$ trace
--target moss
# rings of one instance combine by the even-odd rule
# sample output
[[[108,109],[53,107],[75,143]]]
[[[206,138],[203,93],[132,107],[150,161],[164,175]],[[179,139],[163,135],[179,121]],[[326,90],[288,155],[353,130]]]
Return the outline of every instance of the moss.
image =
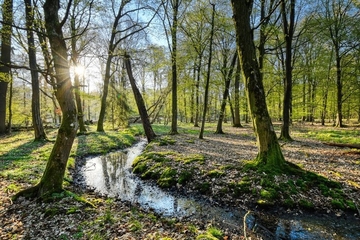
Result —
[[[52,217],[58,214],[59,214],[60,210],[58,208],[54,207],[50,208],[46,208],[44,212],[44,216],[47,217]]]
[[[196,240],[214,240],[223,239],[223,235],[224,235],[221,230],[214,227],[209,227],[205,233],[203,234],[198,235],[196,238]]]
[[[289,198],[286,198],[284,201],[284,205],[291,208],[294,207],[295,204],[293,200]]]
[[[273,206],[274,204],[274,203],[265,199],[258,199],[257,202],[258,205],[264,207]]]
[[[159,138],[154,141],[157,142],[159,146],[174,145],[176,142],[177,141],[167,136],[164,137],[160,138]]]
[[[331,205],[335,208],[341,209],[345,209],[345,206],[343,201],[339,199],[332,199],[331,201]]]
[[[130,226],[129,224],[130,231],[134,232],[139,231],[142,229],[142,225],[141,222],[137,221],[139,220],[134,220],[134,219],[130,221]]]
[[[79,208],[75,206],[72,206],[74,207],[70,207],[67,211],[66,214],[73,214],[77,212],[78,212]]]
[[[355,211],[357,210],[356,204],[352,201],[348,200],[347,199],[346,204],[347,206],[350,210]]]
[[[177,174],[176,170],[173,169],[169,167],[168,167],[164,169],[160,177],[157,182],[160,187],[167,188],[172,186],[176,184],[176,174]]]
[[[141,178],[146,179],[158,179],[160,176],[162,170],[162,166],[164,166],[160,163],[158,163],[154,165],[150,168],[145,171],[141,176]]]
[[[299,202],[299,206],[300,206],[306,209],[312,209],[314,208],[314,204],[310,201],[303,199],[302,198]]]
[[[182,171],[179,175],[178,182],[179,184],[183,184],[187,182],[191,179],[193,175],[193,171],[183,170],[185,171]]]
[[[195,187],[201,192],[199,193],[206,194],[211,192],[210,186],[211,188],[211,184],[208,182],[204,182],[199,184]]]
[[[209,171],[206,175],[211,178],[218,178],[224,174],[224,172],[220,170],[216,169]]]
[[[205,161],[205,159],[203,155],[199,154],[192,154],[188,155],[182,158],[178,158],[178,160],[184,162],[185,164],[189,164],[195,162],[200,162],[198,163],[203,164]]]
[[[251,192],[250,185],[251,187],[251,182],[247,176],[246,178],[244,178],[240,181],[237,183],[235,183],[233,182],[228,185],[231,190],[232,190],[235,197],[238,197],[245,193],[249,193]],[[256,194],[256,191],[253,193]]]
[[[147,171],[148,167],[146,163],[147,162],[141,162],[137,163],[135,166],[134,164],[133,173],[140,174],[141,174]]]
[[[263,189],[260,191],[260,195],[263,199],[270,200],[274,200],[277,196],[278,195],[276,190],[275,190],[271,188],[267,189]]]

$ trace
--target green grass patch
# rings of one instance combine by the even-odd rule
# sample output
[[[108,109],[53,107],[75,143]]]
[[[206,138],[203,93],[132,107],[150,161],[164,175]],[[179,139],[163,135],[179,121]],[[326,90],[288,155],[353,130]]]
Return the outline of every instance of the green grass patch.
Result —
[[[341,129],[327,129],[319,128],[315,131],[310,131],[303,133],[303,137],[308,138],[310,138],[325,142],[341,143],[354,144],[360,144],[360,132],[359,130]]]

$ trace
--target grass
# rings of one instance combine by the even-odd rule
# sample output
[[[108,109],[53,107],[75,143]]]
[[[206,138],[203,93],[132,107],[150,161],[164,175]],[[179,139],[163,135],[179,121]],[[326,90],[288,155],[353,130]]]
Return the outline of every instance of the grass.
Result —
[[[57,132],[57,130],[51,129],[47,131],[48,138],[53,141],[43,141],[37,142],[33,141],[34,136],[32,131],[26,131],[14,132],[10,135],[0,136],[0,147],[0,176],[13,181],[32,184],[33,185],[38,182],[45,168],[46,163],[50,155]],[[114,149],[120,149],[125,148],[131,145],[135,142],[135,136],[141,133],[138,128],[130,128],[120,131],[94,132],[88,132],[87,134],[76,137],[68,161],[68,168],[75,167],[75,158],[106,153]],[[8,191],[15,192],[20,189],[15,184],[8,186]],[[71,177],[68,171],[64,179],[71,181]]]
[[[295,136],[299,136],[301,137],[314,139],[319,141],[326,142],[348,144],[360,144],[360,130],[355,130],[350,128],[346,128],[338,129],[334,128],[316,127],[316,131],[312,128],[308,127],[305,127],[306,131],[302,131],[297,133]]]

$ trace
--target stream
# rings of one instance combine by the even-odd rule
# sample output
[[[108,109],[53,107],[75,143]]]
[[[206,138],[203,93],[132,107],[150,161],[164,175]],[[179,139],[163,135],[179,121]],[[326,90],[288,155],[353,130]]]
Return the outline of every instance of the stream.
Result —
[[[241,209],[232,209],[214,206],[207,201],[198,199],[191,197],[179,196],[166,191],[148,182],[142,180],[131,172],[131,166],[133,161],[143,150],[147,144],[146,140],[142,140],[126,150],[112,152],[102,156],[90,157],[86,159],[79,172],[81,181],[89,188],[102,195],[115,198],[135,204],[139,204],[143,208],[152,210],[161,215],[166,217],[189,218],[201,219],[234,231],[241,232],[244,224],[243,222],[246,211]],[[260,217],[250,214],[246,214],[246,224],[247,228],[252,230],[265,239],[325,239],[360,239],[360,223],[358,219],[348,219],[334,216],[332,217],[325,215],[321,217],[311,216],[305,214],[296,216],[292,215],[274,217],[266,214]]]

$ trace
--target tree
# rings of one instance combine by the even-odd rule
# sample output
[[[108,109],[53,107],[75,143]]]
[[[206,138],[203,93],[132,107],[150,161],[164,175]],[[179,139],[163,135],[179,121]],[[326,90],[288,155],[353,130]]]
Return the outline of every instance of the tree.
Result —
[[[194,84],[192,85],[191,108],[191,118],[193,119],[194,127],[199,127],[200,107],[200,82],[202,74],[202,70],[204,54],[207,47],[208,38],[207,35],[209,34],[206,27],[207,21],[206,17],[207,13],[205,10],[206,6],[200,1],[196,1],[193,7],[193,11],[187,11],[185,17],[181,26],[181,30],[185,33],[185,41],[188,40],[191,47],[191,52],[194,53],[193,68],[193,78]],[[195,103],[195,114],[194,111],[194,105]]]
[[[211,66],[212,56],[213,38],[214,34],[215,16],[215,4],[211,3],[212,7],[211,29],[210,35],[209,52],[208,66],[206,78],[205,94],[204,99],[204,107],[203,112],[202,123],[199,135],[199,139],[203,139],[204,128],[205,124],[206,114],[208,103],[208,96],[209,86],[210,76]]]
[[[285,65],[284,91],[283,110],[283,124],[281,128],[280,139],[291,141],[292,139],[290,135],[290,114],[292,94],[292,68],[293,68],[292,64],[293,60],[292,55],[292,44],[295,28],[295,0],[290,0],[290,6],[289,21],[287,18],[287,9],[285,0],[281,0],[281,12],[283,23],[283,31],[285,39],[285,55],[286,53]]]
[[[235,106],[233,127],[237,127],[238,128],[242,127],[240,120],[240,82],[241,68],[240,63],[238,58],[237,63],[235,77],[235,95],[234,100],[235,104],[234,104]]]
[[[151,18],[151,19],[144,24],[142,24],[138,21],[134,21],[131,15],[135,12],[139,12],[145,9],[149,9],[149,6],[141,6],[134,8],[127,9],[126,6],[135,6],[130,4],[130,0],[121,0],[117,11],[114,9],[115,1],[111,1],[113,9],[114,16],[114,20],[112,24],[110,38],[107,52],[107,56],[105,70],[104,82],[102,95],[101,102],[101,107],[97,127],[97,131],[102,132],[104,131],[104,122],[106,110],[108,90],[109,88],[109,83],[113,73],[111,70],[112,66],[111,67],[113,58],[118,55],[118,48],[120,44],[126,39],[142,31],[148,27],[152,20],[155,16],[155,13]],[[123,23],[126,23],[126,25],[122,26]],[[140,15],[138,13],[137,17]]]
[[[31,104],[32,114],[32,122],[34,130],[35,136],[35,141],[46,140],[47,138],[43,125],[42,118],[41,120],[40,101],[39,76],[37,68],[37,60],[36,56],[34,35],[33,30],[34,14],[32,5],[31,0],[25,0],[26,23],[27,29],[28,48],[29,64],[31,73],[32,93],[32,100]]]
[[[344,82],[343,78],[344,58],[359,44],[357,39],[354,39],[351,33],[358,28],[356,20],[360,17],[360,12],[358,8],[354,6],[354,2],[350,0],[321,0],[322,8],[326,10],[320,13],[320,21],[325,19],[323,27],[327,32],[328,37],[332,43],[334,48],[336,67],[336,77],[337,97],[336,106],[337,108],[336,127],[343,127],[343,112],[342,107],[344,99],[343,98],[344,94],[343,89]]]
[[[222,129],[222,123],[224,119],[225,114],[224,114],[227,100],[229,95],[229,90],[230,84],[235,66],[237,58],[237,52],[236,52],[233,57],[230,66],[229,71],[225,71],[225,87],[223,95],[223,98],[221,103],[221,107],[219,115],[218,123],[217,124],[217,128],[215,133],[219,134],[223,134],[224,133]],[[226,68],[226,60],[224,63],[224,68]]]
[[[63,181],[68,159],[76,134],[78,128],[76,107],[72,90],[67,52],[67,48],[63,34],[62,28],[68,16],[70,5],[67,8],[66,15],[62,21],[59,20],[60,0],[46,0],[43,8],[45,15],[45,22],[46,32],[49,39],[55,69],[56,89],[56,96],[63,114],[63,118],[59,128],[56,140],[50,155],[43,175],[39,183],[33,187],[24,190],[15,195],[15,199],[21,195],[25,195],[29,197],[45,197],[57,192],[63,192]]]
[[[179,8],[182,0],[169,0],[162,4],[170,28],[171,42],[171,46],[169,40],[168,35],[166,34],[171,55],[171,77],[172,95],[171,99],[172,103],[171,113],[172,113],[170,134],[178,134],[177,127],[177,117],[178,113],[177,94],[177,38],[178,22]],[[165,19],[163,19],[163,23],[165,28]],[[169,3],[171,10],[171,15],[169,9]]]
[[[127,54],[125,54],[125,64],[130,83],[134,94],[139,113],[140,114],[144,130],[147,137],[148,142],[150,143],[156,136],[152,128],[148,115],[145,105],[144,101],[141,94],[136,85],[135,80],[133,76],[131,67],[130,56]]]
[[[3,21],[3,25],[1,31],[1,46],[0,69],[0,134],[6,134],[6,109],[8,85],[12,80],[11,73],[9,65],[11,62],[11,37],[12,33],[13,13],[12,14],[13,8],[13,0],[5,0],[2,7]]]
[[[79,62],[79,55],[83,52],[87,45],[91,40],[87,40],[81,39],[88,27],[90,21],[91,15],[91,10],[93,2],[92,0],[88,2],[83,2],[83,5],[79,0],[74,2],[70,16],[71,43],[71,57],[72,63],[75,71],[74,79],[75,97],[78,115],[79,129],[79,133],[82,134],[87,131],[85,126],[84,119],[84,112],[81,99],[80,92],[80,77],[84,77],[83,74],[84,69]],[[86,16],[87,11],[85,11],[89,6],[89,16]],[[78,19],[78,23],[76,22]]]
[[[260,71],[259,64],[257,61],[256,50],[253,38],[253,30],[251,27],[250,23],[253,1],[243,1],[231,0],[233,11],[233,17],[235,25],[238,51],[245,79],[245,86],[251,115],[258,146],[258,154],[256,160],[258,166],[263,165],[270,166],[275,169],[279,169],[283,168],[286,162],[282,154],[281,149],[268,112],[266,102],[264,89]]]

